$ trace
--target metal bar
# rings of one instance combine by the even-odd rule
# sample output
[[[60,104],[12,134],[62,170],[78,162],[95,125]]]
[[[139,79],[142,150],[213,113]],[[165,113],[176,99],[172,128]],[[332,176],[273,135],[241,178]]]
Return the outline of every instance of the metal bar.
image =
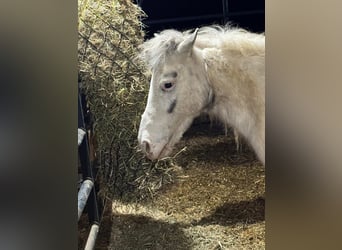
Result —
[[[81,168],[82,171],[83,179],[94,179],[93,176],[91,165],[89,157],[89,147],[87,135],[86,137],[85,135],[80,145],[79,146],[79,152]]]
[[[78,131],[78,146],[80,146],[80,144],[81,144],[86,133],[84,130],[79,128]]]
[[[223,14],[223,22],[226,23],[227,23],[229,19],[229,15],[228,17],[229,14],[228,1],[229,0],[222,0]]]
[[[150,20],[146,20],[143,22],[147,25],[161,24],[166,23],[170,23],[188,21],[194,21],[202,19],[221,18],[223,18],[223,14],[215,14],[213,15],[208,15],[196,16],[188,17],[172,18],[164,19]],[[233,12],[227,13],[226,18],[237,16],[248,15],[259,14],[263,14],[266,12],[263,10],[252,10],[254,11],[249,11]]]
[[[99,209],[98,204],[95,187],[91,190],[91,192],[88,199],[89,200],[89,204],[87,208],[89,221],[91,223],[99,223],[100,221]]]
[[[78,103],[78,131],[79,155],[80,163],[82,171],[82,176],[85,181],[82,184],[78,193],[78,220],[79,220],[86,205],[88,214],[89,222],[92,225],[85,247],[86,250],[91,250],[95,247],[95,242],[99,229],[99,212],[98,207],[95,187],[94,182],[94,177],[97,173],[93,173],[93,168],[89,156],[89,145],[87,133],[83,134],[82,129],[86,132],[85,113],[85,96],[80,93],[80,88],[79,86]]]
[[[79,147],[79,152],[80,160],[82,171],[83,178],[84,180],[88,179],[93,180],[95,179],[96,174],[93,173],[93,169],[90,162],[89,155],[89,144],[87,136],[85,136],[80,146]],[[99,214],[95,187],[91,189],[88,200],[88,216],[90,224],[94,223],[98,223],[100,218]],[[84,115],[83,113],[85,109],[83,108],[82,97],[80,93],[79,92],[78,111],[79,111],[78,118],[78,127],[81,128],[85,128]]]
[[[79,90],[78,99],[78,128],[84,128],[85,130],[84,116],[83,112],[82,97],[80,91],[81,91],[79,86],[78,92]]]
[[[85,247],[85,250],[93,250],[95,245],[95,243],[99,230],[99,225],[95,224],[93,224],[90,231]]]
[[[89,196],[94,186],[94,183],[90,180],[88,179],[83,182],[78,193],[78,220],[79,220],[85,207]]]
[[[80,146],[79,147],[80,155],[80,159],[82,171],[83,179],[85,180],[87,179],[94,180],[94,173],[93,173],[89,158],[89,152],[88,141],[87,136],[85,136]],[[95,187],[91,189],[88,200],[88,215],[90,223],[99,222],[99,214]]]
[[[89,147],[88,136],[84,136],[83,140],[79,146],[79,150],[80,160],[82,171],[83,178],[84,180],[88,179],[92,179],[93,180],[94,178],[89,157]],[[83,113],[84,111],[82,103],[82,97],[80,93],[79,92],[78,103],[78,128],[86,130],[86,126],[84,120],[84,115]]]
[[[143,0],[137,0],[135,1],[138,6],[141,7],[143,2]]]

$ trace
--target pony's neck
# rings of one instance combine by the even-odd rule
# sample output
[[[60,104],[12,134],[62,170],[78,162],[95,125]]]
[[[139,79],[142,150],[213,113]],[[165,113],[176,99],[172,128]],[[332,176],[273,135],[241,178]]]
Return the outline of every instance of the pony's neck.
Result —
[[[223,122],[224,124],[234,128],[249,141],[258,154],[260,159],[264,160],[264,115],[265,111],[264,86],[264,74],[259,74],[263,70],[263,66],[257,66],[262,64],[262,58],[234,56],[232,55],[223,55],[221,50],[210,48],[211,51],[204,58],[207,77],[211,90],[215,97],[213,104],[207,112],[211,117],[215,117]]]
[[[244,135],[248,135],[251,125],[252,127],[254,122],[253,107],[253,102],[251,101],[251,97],[257,95],[252,91],[257,91],[253,81],[246,71],[244,71],[242,67],[244,63],[242,57],[225,57],[217,49],[211,48],[211,56],[206,56],[204,60],[204,67],[207,75],[207,79],[213,96],[215,97],[213,103],[208,111],[209,115],[216,117],[224,123],[234,127],[241,133]]]

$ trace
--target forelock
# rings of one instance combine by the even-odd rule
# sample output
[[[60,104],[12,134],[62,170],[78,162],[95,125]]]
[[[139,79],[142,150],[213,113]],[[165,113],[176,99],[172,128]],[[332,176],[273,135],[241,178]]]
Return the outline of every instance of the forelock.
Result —
[[[165,30],[158,34],[155,34],[155,36],[138,47],[140,51],[138,57],[146,63],[149,68],[153,68],[165,59],[165,56],[169,55],[175,52],[178,46],[185,38],[184,34],[175,30],[171,29],[169,30]]]

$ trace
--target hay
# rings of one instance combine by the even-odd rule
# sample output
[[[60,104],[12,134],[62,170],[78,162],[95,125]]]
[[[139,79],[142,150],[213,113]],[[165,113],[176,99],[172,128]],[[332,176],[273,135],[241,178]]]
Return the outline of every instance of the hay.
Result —
[[[253,152],[245,145],[243,152],[236,152],[233,132],[224,137],[222,129],[216,128],[208,129],[209,124],[205,125],[201,124],[196,127],[192,127],[176,147],[181,149],[184,144],[188,145],[188,150],[180,155],[176,160],[183,166],[177,182],[164,188],[154,197],[153,201],[134,203],[127,203],[113,200],[112,207],[113,222],[110,241],[108,249],[178,249],[182,250],[189,249],[265,249],[265,168],[256,158]],[[236,157],[227,157],[227,151]],[[240,162],[238,159],[241,154]]]
[[[151,163],[137,150],[137,136],[140,118],[144,108],[148,90],[148,78],[145,74],[146,70],[142,63],[132,60],[136,57],[138,45],[142,43],[144,35],[142,24],[140,19],[146,16],[140,8],[128,0],[117,0],[113,1],[99,0],[78,0],[79,12],[79,38],[78,47],[79,75],[82,89],[86,93],[90,110],[93,116],[94,126],[98,147],[96,151],[100,170],[99,172],[102,180],[106,185],[102,189],[102,193],[130,200],[134,199],[139,200],[151,196],[165,183],[172,182],[172,159]]]

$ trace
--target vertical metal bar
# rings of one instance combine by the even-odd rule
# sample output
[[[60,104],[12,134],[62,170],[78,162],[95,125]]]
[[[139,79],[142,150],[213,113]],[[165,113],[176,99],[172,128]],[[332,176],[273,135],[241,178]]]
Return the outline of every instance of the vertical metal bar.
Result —
[[[90,180],[85,180],[82,184],[78,193],[78,220],[79,220],[85,207],[90,193],[94,186],[94,183]]]
[[[90,224],[91,223],[99,223],[100,221],[99,210],[96,196],[96,192],[95,187],[93,187],[90,194],[88,199],[89,199],[90,202],[88,208],[87,206],[88,212],[88,216]]]
[[[79,147],[79,151],[80,161],[83,178],[84,179],[93,179],[93,175],[91,170],[91,166],[89,156],[89,154],[88,139],[85,135]]]
[[[142,6],[143,0],[136,0],[136,4],[140,7]]]
[[[93,224],[90,231],[85,247],[85,250],[93,250],[95,245],[95,243],[99,230],[99,226],[97,224]]]
[[[228,1],[230,0],[222,0],[223,16],[223,24],[226,24],[229,20],[229,5]]]
[[[86,135],[86,132],[82,129],[79,128],[78,131],[78,146],[80,146],[80,144],[81,144],[83,140],[85,135]]]

